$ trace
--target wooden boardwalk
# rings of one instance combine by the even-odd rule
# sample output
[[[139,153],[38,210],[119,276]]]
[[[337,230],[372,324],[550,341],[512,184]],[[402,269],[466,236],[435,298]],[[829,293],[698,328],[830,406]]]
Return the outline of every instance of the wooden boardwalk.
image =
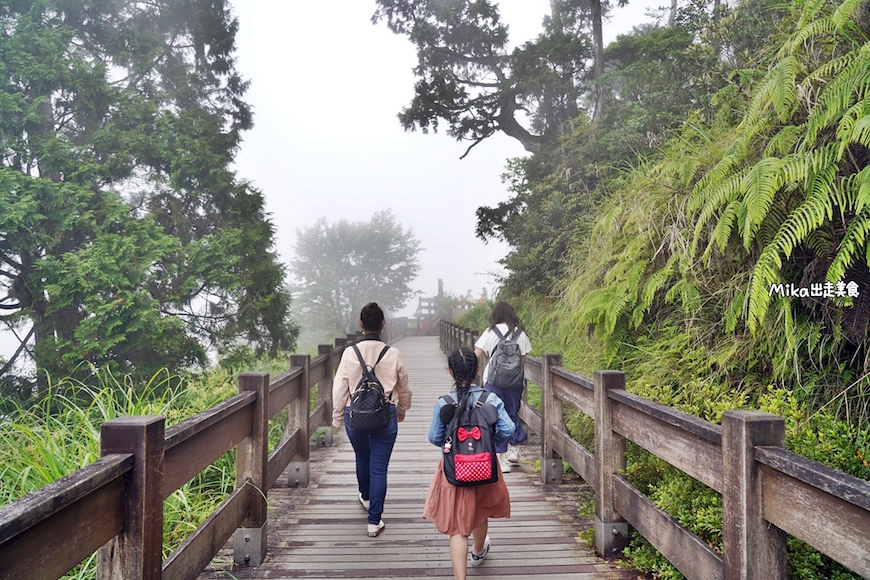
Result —
[[[334,446],[311,449],[311,483],[306,489],[289,489],[283,476],[269,492],[269,553],[263,565],[255,568],[233,567],[231,545],[224,548],[199,580],[319,578],[327,579],[452,578],[447,537],[438,533],[430,522],[421,518],[427,488],[439,460],[438,449],[429,443],[426,436],[435,400],[449,388],[450,380],[437,337],[413,337],[396,344],[406,360],[414,394],[413,407],[401,425],[389,469],[386,505],[383,517],[387,529],[376,539],[366,536],[366,514],[358,503],[353,451],[343,432],[336,435]],[[542,580],[625,580],[638,578],[639,574],[619,568],[596,557],[592,548],[578,538],[578,532],[591,526],[578,513],[580,482],[543,487],[530,462],[505,475],[512,498],[512,518],[490,520],[491,551],[481,568],[469,567],[468,578],[494,579],[534,576]],[[538,459],[539,452],[531,445],[522,448],[529,460]]]

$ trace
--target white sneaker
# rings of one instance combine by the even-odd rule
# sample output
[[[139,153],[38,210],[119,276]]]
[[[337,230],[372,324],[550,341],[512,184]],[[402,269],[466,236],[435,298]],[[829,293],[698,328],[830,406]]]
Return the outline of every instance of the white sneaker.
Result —
[[[483,549],[481,554],[476,554],[474,551],[473,546],[471,552],[471,566],[480,566],[487,554],[490,548],[490,539],[488,535],[485,538]]]
[[[518,464],[520,460],[519,457],[519,452],[518,448],[514,446],[510,446],[506,453],[506,458],[508,462]]]
[[[361,491],[358,496],[359,501],[363,508],[367,511],[369,510],[370,505],[370,501],[368,500],[364,500],[362,496]]]
[[[512,469],[511,470],[511,466],[509,462],[505,460],[505,461],[500,460],[499,462],[503,473],[510,473]]]
[[[369,523],[367,526],[367,532],[369,537],[376,537],[383,531],[385,527],[385,523],[381,519],[378,524],[373,524]]]

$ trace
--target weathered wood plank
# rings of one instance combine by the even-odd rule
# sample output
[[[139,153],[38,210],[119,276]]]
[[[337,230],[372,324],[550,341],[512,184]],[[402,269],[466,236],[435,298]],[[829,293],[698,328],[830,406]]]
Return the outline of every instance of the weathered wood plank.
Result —
[[[162,568],[162,580],[190,580],[196,578],[223,546],[246,516],[251,494],[257,492],[250,486],[244,486],[234,490],[218,507],[165,561]]]
[[[293,456],[297,453],[301,438],[301,432],[297,427],[290,436],[279,444],[269,457],[268,461],[266,483],[266,489],[271,488],[275,483],[289,463]]]
[[[773,467],[762,465],[762,516],[768,521],[788,533],[798,538],[863,576],[870,577],[870,512]]]
[[[528,355],[524,366],[526,379],[537,385],[541,385],[543,383],[542,368],[542,361],[540,358]]]
[[[724,576],[724,566],[722,557],[694,534],[684,528],[680,524],[627,482],[621,475],[613,474],[614,503],[617,511],[682,573],[691,580],[721,580]]]
[[[534,432],[540,435],[542,428],[542,418],[540,414],[523,401],[521,403],[518,415],[521,420]]]
[[[331,417],[328,413],[328,404],[325,402],[321,402],[310,415],[309,419],[308,436],[311,437],[319,428],[331,425]]]
[[[870,482],[852,476],[778,447],[759,447],[755,448],[754,458],[761,463],[850,503],[865,510],[870,512]]]
[[[560,429],[552,429],[554,440],[554,446],[558,454],[569,463],[574,470],[587,482],[594,482],[596,478],[595,471],[595,460],[594,455],[587,450],[573,439],[569,434]]]
[[[13,538],[25,532],[30,528],[113,481],[118,479],[133,468],[133,459],[131,454],[118,454],[104,457],[17,500],[0,507],[0,545],[4,545]]]
[[[272,418],[291,403],[299,397],[303,372],[302,367],[293,367],[286,372],[279,375],[270,381],[268,419]]]
[[[81,488],[75,489],[73,501],[64,493],[63,485],[54,487],[47,493],[39,490],[43,499],[50,497],[57,498],[59,507],[47,513],[41,505],[39,510],[43,517],[37,520],[26,515],[17,521],[26,521],[30,524],[19,533],[8,534],[17,527],[14,523],[6,528],[6,538],[0,545],[0,580],[55,580],[70,570],[123,530],[125,485],[123,473],[128,470],[132,458],[105,457],[106,462],[97,467],[102,482],[85,493],[79,493]],[[17,509],[14,503],[3,507]],[[76,478],[81,472],[77,472],[68,477]],[[110,473],[107,479],[101,477]],[[93,471],[87,475],[95,476]]]
[[[716,425],[672,408],[649,400],[626,391],[614,391],[609,394],[610,398],[626,406],[658,419],[682,430],[691,433],[716,445],[721,447],[722,435],[722,426]]]
[[[625,404],[623,395],[636,396],[626,393],[612,393],[610,398],[613,402],[613,428],[620,434],[715,490],[722,492],[722,461],[720,443],[715,443],[706,438],[698,436],[696,430],[687,430],[674,424],[676,417],[672,414],[645,412],[653,409],[657,404],[650,402],[649,408],[632,404]],[[686,423],[696,424],[700,419],[693,418]],[[665,420],[665,415],[672,420]]]
[[[310,380],[312,386],[325,379],[331,381],[332,376],[328,376],[328,357],[324,353],[310,360]]]
[[[255,393],[243,393],[234,397],[167,430],[165,458],[165,470],[163,492],[164,499],[251,434],[252,416],[253,405],[256,397]]]
[[[582,376],[569,372],[562,368],[556,367],[554,371],[553,387],[555,391],[555,396],[566,402],[586,415],[590,417],[594,416],[594,395],[592,390],[588,388],[583,384],[574,381]],[[567,374],[575,375],[570,377]]]

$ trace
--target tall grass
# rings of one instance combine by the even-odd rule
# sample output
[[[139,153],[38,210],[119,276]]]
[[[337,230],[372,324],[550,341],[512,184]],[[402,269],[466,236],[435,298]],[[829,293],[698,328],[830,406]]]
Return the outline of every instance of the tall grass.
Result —
[[[7,402],[11,410],[3,418],[0,427],[0,444],[4,451],[0,472],[0,504],[9,503],[99,459],[99,431],[104,421],[127,415],[160,415],[166,418],[168,427],[236,393],[234,379],[228,372],[218,369],[195,379],[183,379],[164,371],[155,375],[144,385],[136,385],[128,378],[118,378],[108,371],[94,371],[92,385],[67,379],[51,385],[46,396],[31,405]],[[220,458],[165,500],[164,507],[164,557],[168,556],[217,506],[235,486],[234,450]],[[64,578],[80,580],[91,579],[96,576],[96,556],[91,556]]]

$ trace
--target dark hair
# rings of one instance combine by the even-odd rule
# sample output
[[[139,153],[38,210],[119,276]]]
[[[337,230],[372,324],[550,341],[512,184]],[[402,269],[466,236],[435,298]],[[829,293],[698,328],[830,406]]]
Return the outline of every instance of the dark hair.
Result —
[[[491,312],[489,318],[490,328],[494,327],[499,323],[506,323],[511,331],[515,327],[524,332],[526,332],[514,308],[507,301],[500,301],[495,306]]]
[[[381,326],[385,319],[384,313],[377,303],[372,302],[362,307],[360,314],[360,320],[364,331],[369,332],[379,333],[381,329]]]
[[[469,386],[473,383],[477,375],[478,365],[478,359],[474,352],[469,348],[465,346],[461,346],[452,352],[448,357],[448,367],[453,373],[457,390],[457,403],[461,403],[467,395]]]

